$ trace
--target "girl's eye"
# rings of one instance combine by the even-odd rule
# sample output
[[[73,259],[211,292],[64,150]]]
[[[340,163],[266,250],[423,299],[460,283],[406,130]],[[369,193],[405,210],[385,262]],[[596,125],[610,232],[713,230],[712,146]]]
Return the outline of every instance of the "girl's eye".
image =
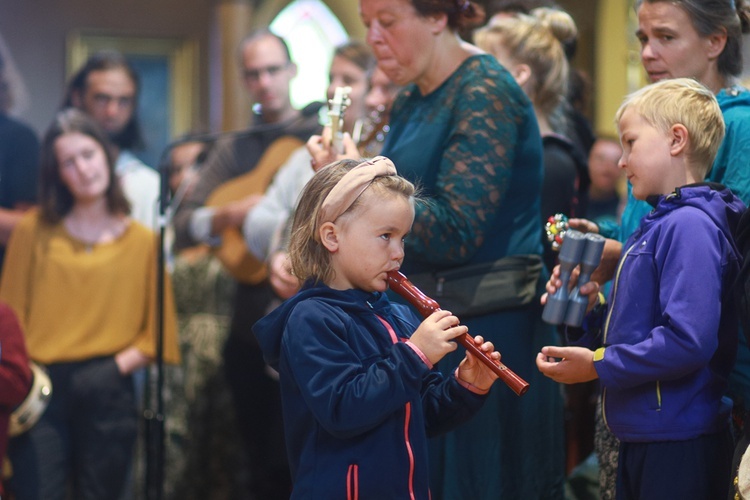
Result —
[[[390,235],[389,233],[385,233],[380,236],[381,238],[387,241],[390,240]]]

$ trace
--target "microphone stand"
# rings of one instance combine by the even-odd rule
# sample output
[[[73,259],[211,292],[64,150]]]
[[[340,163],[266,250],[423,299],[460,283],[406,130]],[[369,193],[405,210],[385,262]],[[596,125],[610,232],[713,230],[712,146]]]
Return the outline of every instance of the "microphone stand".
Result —
[[[171,219],[172,214],[168,214],[170,202],[169,185],[169,154],[174,147],[189,142],[202,142],[209,143],[226,136],[240,137],[282,129],[317,113],[324,103],[314,102],[301,109],[298,116],[283,122],[256,125],[245,130],[190,136],[175,140],[166,146],[159,161],[160,186],[159,209],[157,220],[159,228],[157,269],[156,346],[155,366],[156,374],[155,395],[151,394],[150,368],[146,370],[145,398],[146,404],[142,415],[144,420],[144,437],[146,452],[145,479],[145,500],[163,500],[165,437],[164,427],[165,421],[163,396],[164,374],[163,349],[164,327],[164,301],[166,262],[165,240],[167,221]]]
[[[152,393],[150,369],[146,370],[145,398],[146,404],[143,412],[144,426],[144,436],[146,452],[145,481],[145,499],[150,500],[161,500],[163,496],[165,440],[164,424],[165,424],[163,395],[164,375],[163,347],[164,331],[164,304],[166,261],[165,241],[167,213],[169,202],[169,164],[167,160],[171,151],[176,143],[168,145],[162,155],[159,163],[160,185],[159,210],[157,219],[159,228],[157,270],[156,345],[155,365],[156,369],[155,402],[155,409]]]

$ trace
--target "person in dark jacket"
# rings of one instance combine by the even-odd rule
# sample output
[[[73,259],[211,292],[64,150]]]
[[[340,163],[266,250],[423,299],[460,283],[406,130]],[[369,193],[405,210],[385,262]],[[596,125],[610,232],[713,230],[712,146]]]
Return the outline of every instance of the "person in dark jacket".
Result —
[[[403,238],[410,232],[414,217],[414,185],[397,175],[393,162],[378,156],[369,161],[342,160],[322,168],[304,188],[294,220],[289,252],[294,272],[304,283],[302,290],[252,327],[268,363],[279,372],[287,449],[293,478],[292,499],[339,499],[430,498],[427,463],[427,439],[468,420],[479,409],[497,376],[469,353],[450,377],[432,369],[444,355],[456,349],[455,338],[468,332],[449,311],[438,310],[422,321],[409,306],[391,303],[386,295],[387,273],[398,270],[404,258]],[[501,358],[492,345],[478,336],[473,341],[495,360]]]
[[[37,193],[39,173],[39,143],[36,133],[26,124],[10,116],[10,107],[13,101],[13,94],[4,60],[0,53],[0,268],[2,268],[6,247],[12,231],[25,212],[37,203]]]
[[[724,186],[703,182],[725,133],[721,111],[713,93],[695,80],[682,78],[655,83],[627,97],[616,116],[624,153],[618,165],[625,170],[636,198],[649,201],[654,207],[627,242],[617,269],[607,308],[601,307],[588,316],[583,331],[568,329],[568,340],[588,347],[543,347],[536,364],[545,375],[567,384],[599,379],[602,389],[602,417],[613,434],[621,441],[616,486],[617,498],[674,498],[715,499],[727,497],[734,444],[730,429],[731,400],[725,396],[737,348],[738,325],[734,302],[727,297],[742,260],[732,237],[745,205]],[[589,293],[591,307],[596,302],[599,285],[594,283],[581,288],[581,293]],[[559,268],[546,288],[551,294],[560,286]]]

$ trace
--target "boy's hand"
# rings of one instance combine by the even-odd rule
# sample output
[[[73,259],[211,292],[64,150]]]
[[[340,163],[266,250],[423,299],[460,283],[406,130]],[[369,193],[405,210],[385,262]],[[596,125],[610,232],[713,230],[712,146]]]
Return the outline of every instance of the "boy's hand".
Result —
[[[438,310],[426,318],[420,325],[409,340],[413,344],[418,347],[431,363],[435,364],[448,353],[454,351],[457,347],[456,342],[451,341],[455,338],[468,332],[468,328],[464,325],[460,325],[458,318],[448,311],[444,310]]]
[[[587,312],[591,311],[598,301],[598,295],[601,289],[601,285],[593,279],[579,288],[580,295],[587,296],[588,300]],[[554,294],[562,285],[560,277],[560,266],[556,265],[546,285],[546,293],[542,295],[540,300],[542,305],[546,305],[549,296]],[[574,287],[577,282],[580,270],[577,266],[571,274],[569,285],[569,292]]]
[[[619,260],[622,250],[622,243],[613,239],[607,238],[602,256],[601,262],[590,278],[602,285],[614,278],[617,263]],[[579,231],[583,233],[599,233],[599,228],[597,224],[587,219],[579,218],[572,218],[568,220],[568,227]],[[577,277],[577,272],[574,276]]]
[[[552,273],[545,287],[547,292],[541,296],[541,304],[546,305],[549,296],[554,294],[562,285],[562,282],[560,278],[560,266],[556,265],[553,269]],[[571,289],[577,279],[578,273],[578,268],[576,267],[573,272],[570,279],[569,289]]]
[[[597,379],[598,375],[594,367],[594,363],[593,358],[594,352],[589,349],[581,347],[565,347],[547,346],[542,348],[541,352],[537,355],[536,362],[538,369],[546,376],[560,383],[570,384],[586,382]]]
[[[488,391],[494,382],[498,379],[498,375],[468,351],[467,350],[466,356],[459,365],[457,375],[460,380],[475,387],[483,392]],[[476,336],[472,339],[478,347],[496,361],[500,361],[502,355],[497,351],[495,351],[492,342],[485,342],[481,336]]]

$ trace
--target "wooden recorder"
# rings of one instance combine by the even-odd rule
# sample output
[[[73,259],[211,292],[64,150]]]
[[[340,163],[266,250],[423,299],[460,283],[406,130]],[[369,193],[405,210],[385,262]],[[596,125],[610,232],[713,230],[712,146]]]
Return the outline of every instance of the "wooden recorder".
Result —
[[[488,367],[519,396],[525,394],[529,387],[529,383],[524,380],[502,363],[491,358],[475,344],[473,339],[467,333],[458,337],[456,341]],[[405,299],[418,310],[421,315],[426,318],[435,311],[440,310],[439,304],[433,299],[427,296],[412,283],[401,273],[397,271],[387,272],[389,287],[395,292]]]

